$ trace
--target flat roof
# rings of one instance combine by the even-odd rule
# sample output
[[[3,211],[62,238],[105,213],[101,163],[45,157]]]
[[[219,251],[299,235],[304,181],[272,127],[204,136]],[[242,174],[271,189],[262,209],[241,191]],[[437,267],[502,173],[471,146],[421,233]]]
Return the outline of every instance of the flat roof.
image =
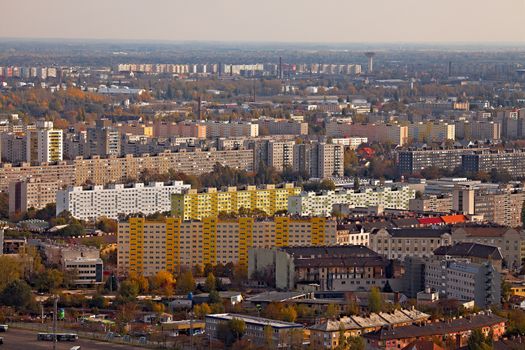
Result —
[[[303,328],[303,325],[296,323],[287,322],[270,319],[250,316],[238,314],[230,314],[227,313],[223,314],[214,314],[206,315],[206,319],[211,318],[219,319],[224,320],[228,320],[237,319],[242,320],[246,323],[259,325],[262,326],[266,326],[268,325],[274,328]]]

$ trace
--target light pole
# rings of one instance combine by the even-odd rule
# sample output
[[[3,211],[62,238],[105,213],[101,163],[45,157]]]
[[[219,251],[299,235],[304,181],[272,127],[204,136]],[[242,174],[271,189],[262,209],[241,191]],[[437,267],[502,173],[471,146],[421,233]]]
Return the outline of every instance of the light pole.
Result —
[[[57,321],[58,303],[58,299],[59,299],[58,295],[55,295],[54,298],[54,303],[53,322],[53,350],[56,350],[57,340],[57,333],[56,335],[57,329]]]

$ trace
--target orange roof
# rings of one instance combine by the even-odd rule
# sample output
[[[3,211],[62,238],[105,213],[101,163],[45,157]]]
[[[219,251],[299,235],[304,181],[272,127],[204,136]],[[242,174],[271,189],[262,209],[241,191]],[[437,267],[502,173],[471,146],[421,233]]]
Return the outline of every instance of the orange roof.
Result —
[[[462,214],[458,214],[456,215],[452,215],[442,216],[441,219],[447,224],[451,224],[462,223],[467,221],[467,218]]]

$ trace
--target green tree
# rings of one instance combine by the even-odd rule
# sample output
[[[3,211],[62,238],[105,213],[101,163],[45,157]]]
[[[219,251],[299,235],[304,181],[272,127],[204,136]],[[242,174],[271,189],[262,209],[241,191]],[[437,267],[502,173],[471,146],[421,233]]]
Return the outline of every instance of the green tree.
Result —
[[[208,314],[210,314],[212,311],[210,306],[206,303],[202,303],[194,306],[194,312],[197,318],[202,319]]]
[[[491,350],[492,348],[492,340],[485,337],[481,329],[476,329],[472,331],[470,336],[468,340],[467,349],[470,350]]]
[[[140,289],[139,290],[139,285],[136,281],[130,280],[125,280],[120,284],[119,294],[123,299],[128,300],[134,300],[138,296]]]
[[[218,291],[214,289],[210,291],[208,299],[210,304],[212,304],[221,303],[222,301],[220,295]]]
[[[380,290],[376,287],[373,287],[370,292],[368,298],[368,310],[371,312],[377,313],[382,311],[383,306],[383,302]]]
[[[365,343],[362,337],[353,337],[351,336],[347,338],[347,343],[349,347],[349,350],[364,350],[365,348]]]
[[[24,280],[14,280],[7,285],[0,295],[0,302],[2,305],[14,307],[17,309],[23,309],[29,306],[33,299],[31,288]]]
[[[217,281],[213,273],[211,271],[207,276],[205,282],[205,290],[209,292],[215,290],[216,290]]]
[[[334,319],[338,316],[339,316],[339,309],[336,304],[329,304],[327,307],[325,314],[327,318]]]
[[[227,322],[223,322],[219,324],[218,329],[218,335],[219,339],[227,346],[225,347],[230,347],[234,343],[240,340],[244,334],[246,330],[246,325],[244,321],[239,319],[233,318]]]
[[[58,289],[64,282],[64,274],[60,271],[56,269],[46,269],[44,272],[37,274],[34,285],[39,292],[52,292]]]
[[[195,290],[196,284],[195,286],[195,281],[193,275],[191,271],[185,271],[178,277],[176,285],[177,291],[182,294],[186,294]]]
[[[294,306],[292,305],[287,305],[289,306],[283,308],[281,312],[281,316],[280,319],[286,322],[295,322],[295,321],[297,318],[297,311],[296,311]]]
[[[0,291],[4,289],[10,283],[21,278],[23,272],[22,269],[23,267],[18,260],[19,259],[9,256],[0,256]]]

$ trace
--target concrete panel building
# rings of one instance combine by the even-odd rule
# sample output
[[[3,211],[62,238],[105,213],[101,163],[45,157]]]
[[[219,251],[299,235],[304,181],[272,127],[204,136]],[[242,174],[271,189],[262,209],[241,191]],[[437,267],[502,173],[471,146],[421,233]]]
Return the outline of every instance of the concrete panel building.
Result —
[[[159,212],[169,212],[171,209],[171,196],[176,193],[180,193],[184,190],[190,189],[190,185],[185,185],[181,180],[169,183],[158,182],[145,185],[142,183],[136,183],[128,185],[122,184],[113,184],[106,187],[100,185],[85,188],[77,186],[58,191],[56,195],[56,209],[57,215],[64,211],[70,212],[73,217],[84,220],[96,220],[101,217],[117,219],[120,215],[126,215],[140,213],[147,215]]]
[[[200,220],[207,217],[215,217],[222,213],[229,214],[236,214],[243,210],[253,211],[257,210],[265,212],[269,216],[273,215],[277,212],[287,210],[289,197],[300,193],[301,188],[296,187],[292,184],[283,184],[282,186],[266,185],[261,187],[253,186],[248,186],[242,189],[234,187],[230,187],[223,191],[219,191],[215,188],[207,188],[206,190],[199,192],[195,189],[183,191],[183,193],[172,195],[172,215],[187,220]]]
[[[45,182],[38,178],[29,178],[28,180],[9,183],[9,213],[25,213],[29,208],[40,209],[44,208],[48,204],[56,202],[56,195],[59,188],[59,182]]]
[[[134,272],[150,277],[162,269],[177,273],[184,267],[200,266],[232,263],[248,266],[248,251],[252,248],[265,248],[291,246],[323,246],[337,244],[336,221],[323,218],[314,218],[301,220],[288,217],[277,217],[270,219],[256,219],[249,217],[243,217],[236,220],[220,220],[215,216],[198,221],[184,221],[178,218],[169,218],[161,222],[147,221],[143,218],[131,218],[126,222],[120,222],[118,229],[118,272],[121,277]]]
[[[288,210],[290,214],[305,216],[330,216],[333,210],[334,205],[346,205],[351,208],[364,207],[381,206],[387,209],[397,209],[408,210],[410,199],[415,198],[415,191],[411,188],[407,186],[401,187],[386,187],[368,188],[359,191],[340,189],[333,191],[324,191],[320,193],[309,192],[290,197],[288,203]]]

